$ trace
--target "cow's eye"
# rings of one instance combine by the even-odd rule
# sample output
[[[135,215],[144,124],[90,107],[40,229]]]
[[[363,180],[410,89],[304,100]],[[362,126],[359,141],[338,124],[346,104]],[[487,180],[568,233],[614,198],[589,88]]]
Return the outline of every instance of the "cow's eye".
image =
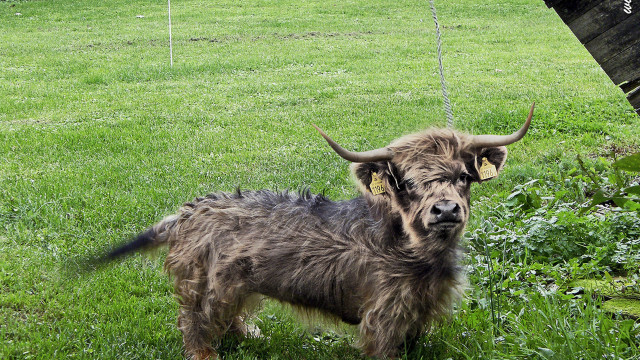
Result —
[[[403,184],[406,190],[411,190],[415,189],[415,184],[412,179],[407,179],[403,181]]]
[[[459,177],[459,181],[465,183],[469,182],[471,178],[469,173],[461,173]]]

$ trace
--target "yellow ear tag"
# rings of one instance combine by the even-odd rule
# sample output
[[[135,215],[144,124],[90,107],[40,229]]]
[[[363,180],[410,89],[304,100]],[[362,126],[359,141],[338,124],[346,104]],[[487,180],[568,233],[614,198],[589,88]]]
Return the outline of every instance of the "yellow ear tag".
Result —
[[[377,173],[373,172],[372,175],[372,179],[370,184],[370,188],[373,195],[377,195],[382,194],[386,192],[383,182],[378,176]]]
[[[482,164],[479,170],[480,180],[484,180],[499,176],[498,175],[497,170],[495,165],[491,164],[486,157],[482,157]]]

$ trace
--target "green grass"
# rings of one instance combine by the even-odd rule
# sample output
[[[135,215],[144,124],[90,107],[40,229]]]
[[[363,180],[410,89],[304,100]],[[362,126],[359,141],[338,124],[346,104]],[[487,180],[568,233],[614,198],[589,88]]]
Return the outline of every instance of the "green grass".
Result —
[[[166,3],[162,1],[0,1],[0,294],[0,358],[179,358],[182,351],[170,281],[161,271],[162,258],[136,257],[86,276],[69,278],[64,270],[67,259],[88,254],[132,236],[194,197],[218,190],[308,187],[338,200],[355,196],[346,163],[334,155],[309,124],[314,122],[347,147],[358,150],[382,146],[398,136],[430,126],[445,126],[437,65],[434,29],[427,1],[213,1],[185,0],[173,4],[174,68],[169,67]],[[515,185],[575,167],[575,155],[606,156],[611,145],[639,148],[640,123],[626,100],[559,18],[539,0],[484,1],[462,0],[436,4],[443,31],[444,62],[457,128],[474,133],[508,133],[518,128],[533,100],[538,108],[528,137],[511,147],[507,167],[500,178],[474,188],[472,230],[478,227],[486,210],[503,201]],[[512,359],[625,358],[639,358],[639,325],[601,312],[597,301],[587,299],[573,303],[560,296],[541,296],[533,289],[505,305],[501,324],[493,322],[489,308],[477,300],[487,289],[473,275],[469,299],[452,319],[436,329],[407,358]],[[227,350],[228,359],[360,358],[351,346],[351,335],[306,332],[287,311],[269,302],[257,321],[267,339],[249,340]]]

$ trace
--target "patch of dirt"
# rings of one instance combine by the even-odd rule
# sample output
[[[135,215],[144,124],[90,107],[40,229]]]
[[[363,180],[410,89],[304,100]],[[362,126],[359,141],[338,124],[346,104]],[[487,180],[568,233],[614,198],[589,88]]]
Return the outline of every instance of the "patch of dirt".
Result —
[[[610,144],[605,146],[599,151],[589,156],[591,158],[603,157],[608,159],[619,158],[640,152],[640,145],[634,144],[620,144],[622,145],[614,144]]]
[[[309,31],[311,32],[285,34],[275,33],[268,35],[262,35],[249,38],[245,38],[237,36],[209,37],[193,37],[188,40],[192,42],[201,42],[220,43],[224,42],[249,40],[250,41],[257,41],[268,38],[274,38],[284,40],[301,40],[319,38],[360,38],[374,33],[370,31],[364,32],[359,32],[341,33],[333,32],[325,33],[327,32]]]
[[[189,41],[193,42],[204,41],[216,43],[221,42],[219,39],[215,38],[197,37],[199,38],[190,38]]]

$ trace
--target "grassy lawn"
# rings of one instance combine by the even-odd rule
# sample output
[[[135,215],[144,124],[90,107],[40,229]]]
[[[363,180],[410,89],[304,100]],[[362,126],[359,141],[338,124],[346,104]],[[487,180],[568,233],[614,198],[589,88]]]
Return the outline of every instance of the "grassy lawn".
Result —
[[[162,271],[163,257],[138,256],[82,277],[65,271],[69,259],[84,256],[136,234],[196,196],[220,190],[271,188],[280,190],[307,187],[337,200],[356,196],[345,161],[337,157],[309,124],[314,121],[348,149],[363,150],[382,146],[401,135],[428,127],[445,125],[437,64],[434,27],[427,1],[274,1],[184,0],[172,4],[174,66],[170,68],[166,1],[10,1],[0,2],[0,359],[102,358],[161,359],[182,358],[181,336],[175,325],[177,310],[169,279]],[[408,359],[640,359],[640,324],[628,316],[602,311],[602,298],[572,286],[572,281],[623,276],[637,286],[640,221],[634,214],[576,215],[578,204],[588,200],[587,183],[575,159],[579,154],[596,172],[605,174],[612,152],[637,151],[640,147],[640,120],[623,96],[555,14],[540,0],[437,2],[443,37],[445,68],[457,129],[475,133],[511,133],[522,123],[533,100],[538,106],[528,137],[511,147],[506,168],[499,179],[475,186],[467,238],[471,286],[468,297],[451,319],[423,337],[416,349],[404,355]],[[222,346],[227,359],[359,359],[351,331],[307,330],[284,307],[267,302],[255,322],[266,337]]]

